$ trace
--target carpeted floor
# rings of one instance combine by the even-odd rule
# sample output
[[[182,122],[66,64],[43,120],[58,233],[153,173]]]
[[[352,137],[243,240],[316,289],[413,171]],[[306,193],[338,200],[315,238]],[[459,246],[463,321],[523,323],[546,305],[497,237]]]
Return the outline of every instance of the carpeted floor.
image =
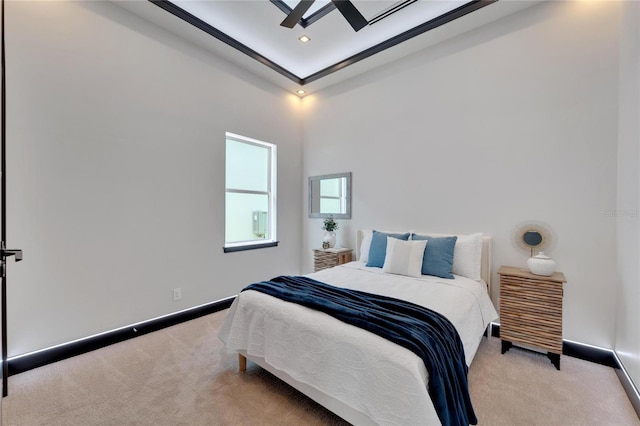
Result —
[[[2,425],[329,425],[346,424],[342,420],[264,371],[250,363],[246,373],[237,373],[237,356],[228,355],[215,334],[227,312],[224,311],[11,377],[9,396],[2,400]],[[557,371],[545,356],[513,349],[504,355],[500,354],[499,338],[483,339],[469,372],[470,392],[480,425],[640,425],[639,421],[615,373],[611,368],[564,356],[561,371]]]

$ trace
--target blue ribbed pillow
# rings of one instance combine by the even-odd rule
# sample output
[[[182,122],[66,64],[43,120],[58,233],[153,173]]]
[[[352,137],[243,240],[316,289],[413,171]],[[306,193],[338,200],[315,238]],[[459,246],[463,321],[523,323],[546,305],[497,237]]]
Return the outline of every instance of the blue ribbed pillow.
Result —
[[[391,237],[406,241],[409,239],[410,233],[398,234],[393,234],[381,232],[373,230],[368,260],[365,266],[372,267],[383,267],[386,255],[387,237]]]
[[[416,234],[412,234],[412,240],[428,240],[423,258],[422,275],[431,275],[443,278],[453,279],[454,277],[451,272],[453,263],[454,251],[455,245],[457,240],[457,236],[439,237],[424,236]]]

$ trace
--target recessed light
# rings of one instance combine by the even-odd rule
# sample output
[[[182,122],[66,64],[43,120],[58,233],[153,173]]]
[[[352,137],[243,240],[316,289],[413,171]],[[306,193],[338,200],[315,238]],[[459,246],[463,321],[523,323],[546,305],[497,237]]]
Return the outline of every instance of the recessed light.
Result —
[[[306,35],[302,35],[299,39],[302,43],[306,43],[310,41],[310,38]]]
[[[298,90],[295,92],[299,95],[303,95],[306,94],[306,91],[301,89],[299,90]]]

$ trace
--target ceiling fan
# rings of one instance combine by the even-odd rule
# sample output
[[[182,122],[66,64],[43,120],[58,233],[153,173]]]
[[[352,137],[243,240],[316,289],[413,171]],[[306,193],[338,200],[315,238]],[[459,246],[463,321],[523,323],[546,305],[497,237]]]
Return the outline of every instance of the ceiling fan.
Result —
[[[350,0],[330,0],[333,4],[344,17],[356,32],[368,25],[368,21],[364,17],[357,9]],[[314,2],[316,0],[301,0],[297,5],[282,22],[280,25],[289,28],[293,28],[298,23]]]

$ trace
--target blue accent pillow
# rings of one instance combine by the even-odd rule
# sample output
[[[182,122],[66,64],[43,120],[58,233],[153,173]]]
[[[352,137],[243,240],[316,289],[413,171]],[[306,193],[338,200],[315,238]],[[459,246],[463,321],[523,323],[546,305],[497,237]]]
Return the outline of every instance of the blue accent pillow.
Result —
[[[435,237],[412,234],[412,240],[428,240],[423,258],[422,275],[431,275],[443,278],[453,279],[454,277],[451,272],[453,263],[454,252],[454,248],[457,240],[457,236],[442,237]]]
[[[367,260],[366,266],[371,267],[383,267],[386,255],[387,237],[391,237],[406,241],[409,239],[410,233],[398,234],[393,234],[381,232],[373,230],[372,238],[370,246],[368,261]]]

